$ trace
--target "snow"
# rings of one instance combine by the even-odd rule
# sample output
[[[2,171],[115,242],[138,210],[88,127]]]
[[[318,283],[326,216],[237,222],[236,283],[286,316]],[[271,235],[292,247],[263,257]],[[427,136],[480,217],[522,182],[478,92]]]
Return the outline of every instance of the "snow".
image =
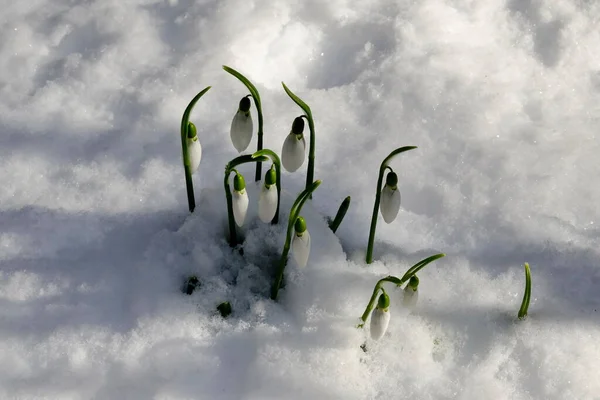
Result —
[[[599,395],[600,222],[598,207],[600,92],[600,3],[593,1],[534,0],[312,1],[160,0],[2,1],[0,68],[0,399],[384,399],[597,399]],[[308,266],[299,269],[291,256],[278,302],[268,299],[274,267],[280,258],[290,205],[304,186],[307,162],[295,173],[282,172],[281,225],[262,224],[257,216],[258,189],[252,182],[254,165],[241,165],[250,197],[243,256],[228,247],[222,170],[237,153],[229,139],[229,126],[246,88],[220,66],[228,65],[245,74],[260,90],[265,119],[264,146],[279,153],[299,109],[283,91],[281,81],[311,106],[316,126],[315,178],[324,181],[302,211],[313,241]],[[370,340],[368,329],[355,329],[377,280],[390,274],[401,276],[412,264],[439,251],[448,254],[420,271],[419,301],[413,311],[402,306],[402,290],[386,287],[391,299],[389,331],[379,342]],[[403,204],[396,221],[389,225],[379,219],[372,266],[364,262],[379,163],[394,147],[419,146],[393,160]],[[182,112],[193,96],[209,84],[213,87],[198,103],[191,116],[203,147],[203,159],[194,178],[197,202],[195,214],[188,214],[179,133]],[[528,319],[516,318],[525,287],[522,263],[530,262],[533,285]],[[331,233],[325,221],[350,194],[352,205],[336,234]],[[181,293],[181,285],[193,273],[203,285],[189,297]],[[234,314],[223,320],[215,306],[230,300]]]

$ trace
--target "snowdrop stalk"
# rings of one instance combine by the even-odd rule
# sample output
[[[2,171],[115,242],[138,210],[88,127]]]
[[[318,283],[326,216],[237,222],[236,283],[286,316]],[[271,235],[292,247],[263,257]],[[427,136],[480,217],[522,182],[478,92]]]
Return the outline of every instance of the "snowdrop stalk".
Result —
[[[343,220],[349,208],[351,200],[351,196],[347,196],[342,202],[334,219],[335,220],[329,221],[329,226],[333,233],[335,233]]]
[[[280,206],[281,190],[281,161],[277,154],[273,151],[269,149],[264,149],[256,152],[252,155],[252,158],[265,157],[269,157],[275,167],[276,178],[277,200],[277,208],[274,216],[271,222],[273,224],[278,224]]]
[[[309,106],[301,99],[297,96],[282,82],[282,85],[285,91],[292,100],[304,111],[305,115],[303,116],[308,122],[310,133],[310,143],[308,159],[308,164],[306,182],[305,189],[308,189],[313,182],[314,176],[315,148],[315,131],[314,122],[311,110]]]
[[[446,255],[442,253],[438,254],[434,255],[420,261],[407,270],[405,274],[400,279],[394,276],[388,276],[379,280],[375,286],[373,293],[365,310],[361,317],[362,323],[357,326],[357,328],[362,328],[366,322],[374,307],[377,300],[377,296],[380,290],[383,290],[383,283],[389,282],[394,284],[399,287],[409,280],[414,275],[428,264]]]
[[[371,223],[368,243],[366,255],[366,263],[369,264],[373,262],[373,250],[374,240],[377,222],[377,218],[380,206],[382,187],[384,173],[386,168],[389,168],[388,164],[393,157],[403,152],[418,148],[415,146],[406,146],[404,147],[398,148],[391,152],[382,162],[380,167],[376,191],[376,194]]]
[[[232,75],[242,82],[249,90],[254,102],[257,111],[258,117],[258,130],[257,151],[263,150],[263,118],[261,102],[260,96],[258,91],[254,85],[243,75],[234,69],[224,65],[223,68],[224,70]],[[260,181],[262,174],[262,160],[257,160],[256,170],[255,175],[255,181]]]
[[[278,293],[283,277],[292,240],[292,234],[294,236],[295,224],[300,214],[302,208],[305,202],[321,183],[321,180],[316,180],[298,196],[291,208],[288,220],[286,239],[280,260],[275,279],[271,288],[271,299],[276,300],[278,295]]]
[[[197,101],[212,87],[208,86],[196,95],[190,102],[184,112],[181,123],[181,135],[182,155],[184,168],[189,211],[193,212],[195,208],[195,200],[192,176],[193,172],[197,169],[201,158],[201,147],[197,135],[195,125],[189,121],[190,115]]]
[[[236,172],[235,167],[242,164],[252,162],[260,162],[267,161],[270,159],[265,156],[261,156],[253,157],[254,155],[246,155],[240,156],[232,160],[226,165],[224,177],[224,187],[226,196],[228,217],[229,235],[229,243],[232,248],[238,245],[235,218],[233,208],[233,199],[229,183],[229,179],[231,172]]]
[[[525,262],[524,267],[525,271],[526,283],[525,290],[522,302],[518,315],[518,319],[524,319],[527,315],[527,313],[530,301],[531,291],[531,276],[529,264]]]

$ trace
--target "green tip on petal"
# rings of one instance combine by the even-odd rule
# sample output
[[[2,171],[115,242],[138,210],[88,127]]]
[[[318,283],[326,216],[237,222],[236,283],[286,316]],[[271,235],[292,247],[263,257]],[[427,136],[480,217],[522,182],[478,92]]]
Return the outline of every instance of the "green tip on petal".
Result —
[[[270,169],[266,172],[265,177],[265,185],[268,187],[272,185],[276,184],[276,172],[273,164]]]
[[[396,188],[398,183],[398,179],[397,174],[393,172],[389,172],[386,177],[386,185],[392,188]]]
[[[251,104],[249,97],[251,95],[249,95],[242,98],[239,103],[239,110],[243,112],[248,112],[250,108]]]
[[[239,192],[245,189],[245,182],[244,178],[241,174],[237,173],[236,174],[234,178],[234,190],[238,192]]]
[[[305,125],[304,120],[302,117],[296,117],[293,122],[291,132],[297,135],[303,134],[304,126]]]
[[[192,122],[188,122],[187,138],[192,139],[196,137],[197,135],[197,130],[195,126]]]
[[[295,230],[297,234],[301,234],[305,232],[307,228],[306,222],[304,218],[300,216],[301,217],[298,217],[295,223]]]
[[[390,305],[390,301],[389,296],[385,293],[383,293],[379,296],[377,308],[379,309],[386,310]]]
[[[415,291],[417,290],[419,283],[419,278],[415,275],[413,275],[410,279],[408,283],[408,286]]]

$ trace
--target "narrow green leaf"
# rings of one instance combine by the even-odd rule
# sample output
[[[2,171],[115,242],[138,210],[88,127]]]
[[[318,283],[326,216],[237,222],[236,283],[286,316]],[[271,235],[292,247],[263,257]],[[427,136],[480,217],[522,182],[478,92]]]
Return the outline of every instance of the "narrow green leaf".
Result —
[[[438,254],[434,255],[420,261],[407,270],[407,271],[400,280],[399,286],[408,280],[420,270],[430,263],[436,260],[445,256],[442,252]]]
[[[234,76],[239,80],[247,87],[251,94],[257,102],[258,103],[260,104],[260,96],[258,91],[256,88],[244,75],[232,68],[224,65],[223,68],[224,70]]]
[[[528,308],[530,303],[531,289],[531,277],[530,268],[528,263],[524,263],[525,275],[526,281],[525,290],[522,303],[518,315],[518,319],[523,319],[527,316]]]
[[[297,96],[282,82],[282,85],[285,91],[288,95],[305,113],[310,119],[312,119],[312,115],[310,107],[301,99]]]

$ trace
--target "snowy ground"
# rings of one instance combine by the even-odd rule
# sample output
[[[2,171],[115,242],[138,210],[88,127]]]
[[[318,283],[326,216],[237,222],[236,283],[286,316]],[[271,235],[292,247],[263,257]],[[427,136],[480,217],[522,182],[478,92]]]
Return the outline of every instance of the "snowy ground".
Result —
[[[598,128],[600,121],[600,2],[587,0],[420,0],[320,1],[148,0],[1,0],[0,29],[0,398],[5,399],[561,399],[600,399],[600,250]],[[284,226],[261,225],[252,212],[245,234],[245,256],[230,251],[224,239],[226,213],[222,185],[223,166],[237,154],[229,140],[229,125],[245,87],[220,68],[225,63],[245,73],[261,91],[265,116],[265,146],[278,152],[299,108],[282,92],[282,80],[312,107],[317,129],[316,178],[324,181],[304,210],[314,242],[310,261],[303,271],[291,261],[279,302],[269,301],[270,269],[282,248]],[[355,326],[377,280],[389,274],[401,275],[413,263],[438,251],[448,254],[422,271],[419,304],[412,314],[400,306],[400,291],[392,290],[392,321],[387,335],[376,343]],[[393,147],[419,145],[391,162],[399,176],[404,205],[394,224],[379,223],[373,266],[363,264],[378,166]],[[198,210],[188,214],[178,134],[181,115],[190,98],[207,85],[213,86],[192,113],[205,152],[196,183]],[[306,163],[296,174],[283,174],[283,218],[305,181]],[[516,320],[524,285],[523,261],[532,267],[533,291],[528,320]],[[336,236],[330,232],[321,216],[333,215],[346,195],[352,195],[352,205]],[[183,279],[193,272],[201,278],[202,288],[190,297],[178,291]],[[230,300],[235,312],[226,321],[215,313],[216,304]],[[241,167],[250,183],[254,167]]]

